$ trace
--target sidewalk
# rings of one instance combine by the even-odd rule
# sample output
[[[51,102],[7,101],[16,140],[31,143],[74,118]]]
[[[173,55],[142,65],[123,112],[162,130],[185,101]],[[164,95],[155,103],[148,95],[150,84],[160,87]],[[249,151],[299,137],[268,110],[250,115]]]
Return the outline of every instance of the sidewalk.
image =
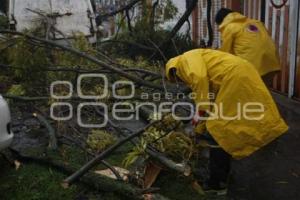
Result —
[[[274,98],[282,115],[286,121],[290,128],[288,132],[272,143],[252,156],[243,160],[233,162],[231,179],[229,189],[229,194],[233,200],[295,200],[300,199],[300,103],[288,99],[275,93]]]

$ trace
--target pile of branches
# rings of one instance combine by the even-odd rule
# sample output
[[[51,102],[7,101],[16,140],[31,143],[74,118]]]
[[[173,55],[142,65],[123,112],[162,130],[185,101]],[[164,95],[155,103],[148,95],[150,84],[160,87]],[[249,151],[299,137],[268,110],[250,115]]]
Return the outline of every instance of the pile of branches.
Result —
[[[51,96],[20,96],[8,94],[3,94],[4,97],[19,103],[23,103],[26,107],[20,107],[23,113],[27,113],[27,116],[33,113],[30,117],[34,117],[48,130],[49,138],[49,148],[56,150],[59,146],[58,143],[63,142],[74,144],[94,157],[79,169],[77,170],[64,169],[70,176],[63,181],[63,186],[67,187],[75,182],[79,180],[86,180],[92,177],[88,172],[98,164],[102,164],[107,167],[121,180],[121,175],[104,159],[108,158],[117,150],[127,143],[138,145],[140,144],[140,139],[145,132],[161,122],[160,120],[153,121],[144,127],[138,130],[131,130],[126,127],[115,124],[109,117],[107,113],[104,113],[95,106],[91,106],[87,111],[86,115],[91,116],[94,111],[96,114],[96,118],[108,119],[108,124],[105,129],[114,134],[118,139],[118,141],[100,153],[98,154],[89,151],[84,143],[88,134],[85,129],[78,126],[76,122],[77,118],[75,116],[70,120],[63,123],[54,121],[46,116],[50,115],[46,105],[53,100]],[[96,56],[91,55],[69,46],[62,45],[53,41],[33,36],[29,34],[6,30],[0,33],[10,35],[19,36],[12,39],[15,39],[20,37],[25,38],[25,41],[38,47],[65,51],[82,58],[96,65],[97,66],[91,69],[82,67],[78,68],[48,67],[41,69],[52,72],[69,72],[74,73],[74,78],[83,73],[92,73],[113,74],[131,81],[140,87],[142,91],[157,92],[163,94],[167,91],[175,94],[180,91],[189,91],[183,87],[179,88],[176,86],[165,82],[162,74],[147,70],[138,68],[134,68],[122,65],[116,62],[105,55],[105,61],[101,60]],[[168,169],[184,174],[190,175],[190,167],[185,165],[181,165],[166,157],[165,155],[150,144],[146,147],[145,152],[152,159]],[[84,100],[74,94],[68,102],[77,105]],[[26,160],[41,160],[38,158],[30,158],[30,156],[24,155],[19,158]],[[2,67],[6,70],[14,69],[15,66],[7,65],[3,64]],[[178,125],[174,122],[174,126],[165,132],[170,133]],[[146,112],[144,119],[147,122],[151,113]],[[119,100],[111,97],[106,102],[111,102]],[[135,192],[133,193],[143,195],[143,192]],[[105,184],[108,182],[104,181],[97,184]],[[113,185],[113,187],[120,187],[119,184]],[[73,134],[63,134],[67,132],[73,132]],[[76,135],[81,137],[78,141]],[[61,114],[66,111],[60,110]],[[54,162],[54,167],[58,164]],[[157,125],[163,127],[166,125]],[[118,88],[123,90],[123,87]],[[60,166],[64,168],[67,166]],[[158,84],[156,80],[159,80]]]
[[[38,52],[42,48],[46,53],[40,55],[45,55],[52,65],[39,68],[34,68],[33,72],[38,71],[56,73],[71,73],[74,81],[73,85],[77,85],[77,78],[82,74],[91,74],[95,73],[108,74],[118,80],[129,80],[133,82],[142,90],[164,94],[167,92],[176,94],[177,92],[182,93],[182,91],[189,93],[185,87],[165,83],[164,74],[160,70],[157,72],[140,68],[123,65],[101,52],[94,50],[92,52],[80,50],[70,43],[62,44],[49,39],[48,34],[43,38],[32,34],[8,30],[0,30],[2,44],[1,53],[18,45],[22,42],[34,47],[32,50]],[[132,130],[116,124],[104,113],[96,107],[91,107],[96,113],[97,117],[104,118],[108,120],[107,130],[114,133],[118,139],[115,143],[99,153],[89,152],[83,142],[86,139],[79,141],[60,132],[58,128],[63,123],[54,122],[48,118],[50,112],[43,109],[53,100],[51,96],[47,95],[47,92],[41,92],[42,96],[27,96],[21,95],[3,94],[3,96],[16,102],[21,102],[27,107],[22,110],[25,112],[33,113],[33,115],[48,131],[50,140],[48,145],[52,149],[57,149],[59,141],[66,141],[76,145],[88,153],[93,158],[78,169],[70,169],[66,166],[45,159],[35,158],[15,152],[20,159],[34,161],[49,164],[62,169],[69,175],[62,183],[65,188],[77,181],[90,182],[87,180],[93,180],[99,188],[104,186],[104,188],[112,187],[117,189],[122,194],[131,198],[140,199],[145,192],[137,189],[131,189],[126,190],[125,195],[121,188],[127,188],[123,185],[118,183],[107,185],[108,181],[99,181],[99,177],[95,178],[88,172],[94,167],[100,163],[107,167],[114,173],[117,178],[121,180],[119,173],[108,163],[105,160],[126,143],[139,144],[141,137],[146,131],[162,122],[159,120],[149,121],[146,126],[138,130]],[[168,169],[173,170],[182,174],[191,175],[190,168],[184,165],[180,165],[167,157],[153,146],[147,145],[145,152],[153,159]],[[153,56],[159,54],[165,62],[167,59],[162,52],[171,41],[178,31],[188,18],[198,1],[194,0],[190,5],[182,17],[178,22],[165,41],[158,45],[153,43]],[[70,56],[85,61],[94,67],[82,66],[78,66],[68,67],[55,65],[58,61],[59,57],[57,52],[66,52]],[[76,124],[75,119],[71,119],[63,125],[76,134],[82,136],[81,132],[85,130],[79,128]],[[15,70],[22,70],[22,66],[13,65],[9,63],[1,63],[0,67],[6,71]],[[77,106],[82,101],[75,93],[68,101]],[[166,131],[167,134],[177,127],[177,122],[170,130]],[[112,97],[109,97],[108,102],[118,101]],[[130,9],[132,4],[139,1],[134,1],[124,9]],[[38,79],[41,77],[26,77],[29,79]],[[118,90],[126,89],[126,86],[120,86]],[[114,11],[111,15],[125,10],[119,11]],[[111,88],[112,83],[109,83]],[[37,105],[44,105],[40,107]],[[149,116],[149,112],[146,116]]]
[[[130,57],[134,59],[138,56],[146,56],[150,55],[149,59],[159,59],[166,60],[166,57],[173,57],[196,46],[192,41],[190,37],[191,26],[190,24],[189,17],[197,4],[198,0],[186,1],[186,11],[171,30],[166,30],[163,26],[166,21],[173,19],[177,16],[177,9],[170,0],[157,0],[150,3],[152,1],[140,0],[131,0],[125,5],[120,7],[109,13],[100,13],[97,18],[98,23],[101,24],[102,20],[108,17],[113,17],[118,15],[120,19],[119,25],[117,22],[116,33],[109,39],[98,42],[98,46],[103,47],[108,51]],[[188,25],[188,29],[184,32],[180,31],[185,23]],[[136,9],[132,8],[138,8],[139,12],[141,12],[140,16],[136,16]],[[160,54],[164,51],[164,55]]]

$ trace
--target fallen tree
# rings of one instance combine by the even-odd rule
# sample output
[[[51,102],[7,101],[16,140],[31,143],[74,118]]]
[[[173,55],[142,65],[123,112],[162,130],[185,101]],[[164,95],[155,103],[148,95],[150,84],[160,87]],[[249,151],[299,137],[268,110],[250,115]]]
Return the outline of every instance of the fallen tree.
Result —
[[[27,34],[19,32],[7,30],[0,30],[0,33],[5,34],[9,34],[23,36],[27,38],[36,42],[40,42],[44,44],[50,45],[50,46],[64,50],[86,59],[106,69],[116,73],[123,77],[127,78],[139,84],[152,88],[160,90],[164,90],[163,86],[157,85],[139,78],[124,71],[114,66],[112,66],[98,59],[97,58],[83,52],[78,51],[77,49],[59,44],[53,41],[40,38]]]
[[[72,67],[60,66],[54,66],[44,67],[40,69],[34,69],[40,71],[60,73],[61,72],[70,72],[74,75],[75,85],[77,76],[84,73],[98,73],[111,74],[114,79],[121,80],[124,78],[132,81],[139,86],[149,89],[150,92],[158,91],[162,93],[166,91],[176,93],[179,89],[182,92],[188,91],[184,88],[171,85],[165,85],[163,72],[160,74],[149,70],[141,69],[134,67],[130,67],[120,64],[109,57],[98,52],[94,54],[92,54],[87,51],[82,51],[70,45],[66,46],[50,40],[37,37],[31,34],[22,33],[8,30],[0,30],[0,33],[15,36],[14,38],[22,38],[36,49],[42,48],[46,48],[50,50],[68,52],[74,57],[78,57],[88,61],[96,65],[97,68],[90,69],[85,66],[80,66],[80,65]],[[64,180],[63,184],[66,188],[68,186],[77,180],[81,179],[85,180],[90,174],[89,170],[101,163],[110,168],[109,164],[107,165],[103,159],[108,158],[114,152],[126,143],[130,142],[135,145],[139,145],[140,138],[146,130],[159,122],[160,121],[155,121],[137,131],[124,133],[123,130],[127,127],[116,127],[111,121],[110,124],[123,137],[120,137],[118,142],[108,148],[104,151],[99,153],[91,160],[84,165],[77,171],[73,169],[69,171],[70,176]],[[153,159],[168,169],[173,170],[182,174],[186,174],[189,169],[184,166],[180,165],[168,158],[162,153],[150,144],[144,151]],[[4,97],[27,102],[45,100],[51,101],[52,99],[48,97],[32,97],[20,96],[8,94]],[[167,40],[173,39],[173,34],[176,34],[189,15],[196,2],[195,0],[178,24],[174,28]],[[129,189],[124,191],[120,191],[125,184],[117,185],[114,184],[113,188],[117,187],[116,192],[129,197],[140,196],[140,193],[135,191],[133,192]],[[110,187],[110,185],[98,179],[89,178],[93,184],[96,184],[96,187]],[[149,47],[153,52],[153,48],[163,55],[160,46],[151,41],[150,41],[153,47],[155,48]],[[81,101],[76,95],[68,100],[76,105]],[[44,123],[51,135],[55,134],[48,125]],[[48,57],[53,60],[54,55],[49,51]],[[4,68],[17,67],[19,66],[11,66],[3,64]],[[154,81],[163,78],[161,84]],[[39,118],[42,123],[45,119]],[[125,87],[121,86],[117,89],[122,89]],[[53,139],[51,143],[56,143]],[[105,99],[109,101],[114,99]],[[98,184],[93,182],[98,182]]]
[[[119,140],[120,141],[110,147],[106,150],[98,155],[90,161],[83,166],[77,171],[73,174],[67,178],[65,179],[63,183],[68,186],[78,179],[97,164],[98,164],[100,160],[102,160],[110,154],[122,146],[122,145],[143,134],[146,129],[152,126],[157,123],[159,122],[157,121],[150,124],[134,133],[124,138]]]

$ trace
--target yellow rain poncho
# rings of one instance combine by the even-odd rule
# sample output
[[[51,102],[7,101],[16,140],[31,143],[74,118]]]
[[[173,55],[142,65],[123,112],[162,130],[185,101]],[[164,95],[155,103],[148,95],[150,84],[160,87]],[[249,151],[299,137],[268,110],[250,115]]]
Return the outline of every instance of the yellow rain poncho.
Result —
[[[215,50],[201,49],[196,49],[188,52],[182,55],[172,59],[167,63],[166,72],[168,79],[172,78],[170,72],[171,69],[176,69],[176,75],[191,88],[196,95],[194,100],[196,104],[208,102],[208,94],[212,88],[218,90],[214,101],[217,106],[220,117],[206,121],[206,128],[220,146],[227,152],[237,159],[243,158],[251,154],[287,131],[288,128],[284,121],[281,117],[273,100],[268,90],[257,72],[251,64],[245,60],[230,54]],[[253,112],[247,114],[252,119],[261,117],[263,119],[257,120],[250,120],[243,116],[239,119],[227,119],[237,116],[245,110],[239,111],[239,104],[242,108],[250,103],[260,103],[264,109],[263,113]],[[200,109],[209,109],[212,107],[206,106],[200,106]],[[216,113],[216,109],[211,109],[211,112]],[[250,109],[255,109],[250,106]]]
[[[268,33],[265,27],[261,22],[256,20],[250,19],[236,12],[234,12],[226,16],[222,24],[220,25],[219,29],[221,33],[222,42],[222,46],[220,50],[230,53],[245,59],[254,65],[257,70],[261,76],[263,76],[271,72],[280,71],[280,63],[275,45]]]

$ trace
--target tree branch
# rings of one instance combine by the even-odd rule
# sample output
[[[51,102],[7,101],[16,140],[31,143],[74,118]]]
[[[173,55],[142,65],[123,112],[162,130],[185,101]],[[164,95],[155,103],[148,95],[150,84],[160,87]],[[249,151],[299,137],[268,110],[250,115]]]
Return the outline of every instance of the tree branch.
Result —
[[[132,29],[131,20],[129,12],[129,10],[126,10],[125,12],[127,20],[128,29],[130,33],[132,33]]]
[[[23,33],[14,31],[6,30],[0,30],[0,33],[7,34],[11,34],[23,36],[29,39],[43,43],[47,44],[52,46],[69,52],[73,54],[86,59],[109,70],[118,74],[121,76],[145,86],[155,89],[160,90],[165,90],[162,86],[154,84],[150,82],[144,80],[134,75],[129,74],[122,70],[114,66],[112,66],[84,52],[82,52],[76,49],[59,44],[53,41],[47,40],[30,35]]]
[[[185,12],[173,28],[172,30],[169,34],[166,39],[159,47],[159,49],[161,49],[163,51],[167,48],[169,44],[172,39],[178,32],[184,24],[188,19],[191,14],[196,6],[197,6],[198,0],[192,0],[192,1]],[[150,57],[153,58],[156,54],[157,56],[158,51],[157,51]]]
[[[118,142],[107,149],[103,152],[98,155],[90,161],[83,166],[77,171],[63,181],[64,184],[69,185],[81,177],[88,171],[95,166],[98,162],[102,160],[107,156],[119,148],[124,144],[141,135],[150,127],[159,122],[160,121],[156,121],[151,123],[145,127],[134,133],[122,139]]]

